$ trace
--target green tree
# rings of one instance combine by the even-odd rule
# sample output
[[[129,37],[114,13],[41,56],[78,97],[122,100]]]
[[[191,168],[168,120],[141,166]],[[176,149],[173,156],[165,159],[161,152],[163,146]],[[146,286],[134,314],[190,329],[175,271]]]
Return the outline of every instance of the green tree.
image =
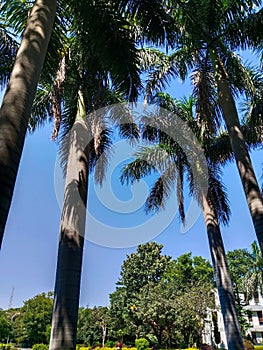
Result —
[[[77,337],[77,343],[80,344],[91,345],[91,344],[87,335],[89,329],[91,325],[91,319],[92,311],[90,308],[86,307],[87,308],[82,307],[80,309],[79,307],[78,318]]]
[[[20,314],[16,317],[14,321],[16,325],[15,334],[21,344],[32,347],[35,343],[36,344],[42,343],[47,344],[46,334],[46,330],[49,325],[50,327],[51,321],[53,302],[52,293],[47,293],[49,294],[42,293],[24,302],[24,305],[20,308],[19,312]]]
[[[192,253],[187,253],[182,255],[175,260],[171,261],[170,265],[165,274],[165,278],[166,278],[170,281],[172,280],[178,284],[178,288],[185,291],[196,284],[208,284],[206,283],[212,284],[214,278],[214,274],[213,269],[209,261],[200,256],[196,256],[192,257]]]
[[[241,329],[243,337],[246,336],[249,325],[247,321],[247,312],[244,308],[244,303],[240,296],[240,295],[244,295],[246,300],[244,285],[244,279],[251,267],[251,257],[249,251],[246,249],[236,249],[232,251],[228,251],[226,255],[227,259],[233,287],[238,315],[239,322]]]
[[[27,25],[14,64],[8,87],[4,96],[0,113],[0,138],[1,142],[0,149],[0,179],[1,183],[0,190],[0,213],[0,246],[1,248],[4,230],[10,206],[19,164],[32,105],[40,74],[44,61],[49,41],[56,12],[56,1],[52,0],[36,0],[28,18]]]
[[[213,270],[210,263],[201,257],[192,257],[190,253],[185,254],[174,260],[161,254],[162,246],[154,242],[138,245],[137,252],[129,255],[123,263],[116,291],[110,295],[110,314],[113,329],[110,333],[116,337],[121,331],[125,341],[131,341],[135,338],[146,337],[151,341],[154,337],[160,346],[176,346],[184,340],[180,334],[185,326],[183,310],[183,304],[188,295],[194,296],[189,303],[193,303],[189,318],[187,342],[200,341],[200,330],[208,307],[213,307],[213,297],[211,293],[213,286]],[[192,318],[192,324],[189,323]]]
[[[121,276],[117,285],[122,281],[127,281],[115,290],[110,296],[110,314],[115,330],[121,330],[125,341],[136,338],[145,337],[160,346],[178,347],[181,341],[189,343],[199,342],[204,319],[207,313],[207,307],[214,308],[213,285],[213,270],[211,264],[201,257],[192,257],[190,252],[173,260],[165,256],[161,256],[161,245],[152,242],[138,247],[137,253],[132,254],[123,262]],[[136,284],[136,276],[139,276],[138,281],[144,281]],[[156,262],[155,268],[156,272],[152,268],[154,262]],[[162,267],[161,275],[158,266]],[[189,304],[189,308],[184,307]],[[134,282],[130,285],[129,281]],[[203,274],[199,271],[206,272]]]
[[[251,245],[251,249],[238,249],[231,251],[227,252],[227,257],[232,278],[234,289],[238,298],[239,293],[243,293],[245,297],[245,302],[247,302],[257,295],[259,291],[262,295],[263,287],[263,261],[261,252],[255,240]]]
[[[236,249],[232,251],[228,251],[226,255],[227,257],[230,272],[234,290],[237,296],[240,293],[244,292],[243,287],[243,281],[245,276],[248,272],[250,270],[251,264],[250,254],[248,250],[249,249]]]
[[[13,332],[12,325],[12,324],[7,312],[2,310],[0,310],[0,341],[5,344],[8,338],[9,340],[12,335],[12,330]]]
[[[255,241],[251,244],[250,261],[250,269],[249,269],[244,277],[243,282],[243,289],[245,292],[246,297],[246,301],[247,301],[254,297],[254,298],[258,297],[259,291],[263,296],[263,260],[261,251],[256,241]]]
[[[178,347],[181,341],[184,341],[188,346],[192,345],[196,342],[200,344],[204,320],[207,315],[207,310],[214,307],[214,297],[212,292],[213,284],[209,280],[204,283],[202,279],[196,280],[194,286],[192,282],[177,280],[176,277],[167,283],[167,280],[160,282],[155,286],[150,284],[141,290],[139,299],[135,310],[134,311],[142,322],[149,325],[151,330],[158,340],[159,346]]]
[[[101,345],[104,347],[105,341],[109,331],[110,327],[111,320],[109,319],[108,312],[108,307],[94,307],[93,309],[87,308],[80,308],[79,313],[78,321],[77,342],[88,345],[88,346]]]
[[[117,290],[110,295],[110,312],[113,322],[113,329],[115,329],[115,336],[120,329],[123,335],[126,335],[128,340],[134,337],[134,332],[138,338],[146,332],[149,327],[145,327],[141,319],[137,315],[136,311],[138,301],[139,303],[141,290],[149,284],[157,285],[162,279],[171,259],[171,257],[161,254],[162,249],[162,245],[155,242],[149,242],[145,244],[139,245],[136,252],[128,255],[121,268],[120,277],[117,283]]]
[[[157,284],[162,278],[168,266],[171,257],[162,254],[163,245],[159,244],[155,242],[148,242],[148,243],[139,245],[136,252],[128,255],[126,259],[123,263],[121,269],[119,281],[117,282],[117,286],[124,287],[130,294],[134,293],[138,293],[140,289],[149,283]]]

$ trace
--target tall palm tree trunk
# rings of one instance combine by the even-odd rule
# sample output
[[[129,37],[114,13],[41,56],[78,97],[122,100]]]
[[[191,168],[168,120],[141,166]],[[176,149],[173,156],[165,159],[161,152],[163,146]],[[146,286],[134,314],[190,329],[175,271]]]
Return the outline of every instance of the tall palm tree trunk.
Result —
[[[17,174],[25,138],[29,118],[38,82],[44,61],[56,13],[56,0],[36,0],[29,17],[20,47],[17,54],[9,84],[5,94],[0,112],[0,248],[1,248],[4,231],[10,207]]]
[[[69,154],[68,158],[66,180],[64,198],[60,229],[60,236],[58,254],[52,321],[52,326],[50,344],[49,350],[64,350],[75,349],[80,289],[82,261],[85,230],[86,209],[88,176],[87,171],[88,157],[83,151],[85,148],[84,140],[86,139],[84,134],[87,130],[83,121],[79,120],[75,122],[71,136]]]
[[[67,163],[65,187],[60,229],[60,235],[57,264],[52,321],[51,336],[49,350],[75,350],[80,290],[82,262],[85,231],[86,213],[86,207],[88,191],[88,159],[87,140],[88,130],[84,119],[86,115],[83,93],[79,90],[77,113],[74,125],[70,132],[64,141],[62,152],[66,152],[67,158]]]
[[[229,272],[222,238],[219,225],[215,213],[206,196],[203,193],[202,200],[202,206],[203,214],[206,226],[211,256],[215,274],[216,282],[224,323],[226,335],[228,350],[240,350],[244,349],[240,328],[238,320],[231,280]]]
[[[235,158],[240,177],[243,187],[248,205],[259,244],[262,253],[263,255],[263,199],[261,195],[259,186],[256,178],[251,159],[249,155],[244,137],[242,133],[235,103],[227,78],[224,75],[218,81],[219,102],[223,112],[224,118],[230,139],[231,145]]]

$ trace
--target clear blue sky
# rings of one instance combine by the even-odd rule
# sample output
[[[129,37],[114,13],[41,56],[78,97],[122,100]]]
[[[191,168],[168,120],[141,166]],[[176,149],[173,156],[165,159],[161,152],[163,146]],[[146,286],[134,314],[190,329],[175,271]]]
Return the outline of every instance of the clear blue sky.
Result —
[[[6,309],[9,305],[9,298],[14,287],[14,294],[12,307],[21,307],[24,301],[39,293],[53,290],[55,277],[60,215],[60,210],[55,194],[54,175],[57,147],[50,139],[53,125],[48,125],[32,135],[27,136],[10,213],[0,254],[0,307]],[[121,265],[127,254],[135,251],[137,247],[123,248],[110,248],[97,245],[86,240],[85,244],[82,279],[80,304],[84,306],[108,305],[108,295],[114,290],[120,271]],[[229,227],[221,227],[226,250],[232,250],[238,248],[246,248],[256,239],[235,164],[231,164],[224,169],[224,181],[228,189],[229,197],[232,207],[232,217]],[[201,255],[206,258],[210,258],[208,245],[204,223],[201,214],[195,225],[185,235],[180,232],[181,227],[176,214],[174,219],[154,240],[164,245],[163,253],[176,257],[190,251],[195,255]],[[98,219],[120,227],[131,227],[136,220],[140,223],[150,219],[139,210],[131,214],[117,214],[101,205],[91,183],[90,194],[90,210]],[[262,157],[260,152],[254,152],[252,156],[256,173],[260,181],[262,165]],[[128,188],[113,186],[121,200],[129,199],[131,194]],[[187,94],[188,88],[178,85],[173,88],[173,94],[178,97]],[[103,189],[99,192],[103,197]]]

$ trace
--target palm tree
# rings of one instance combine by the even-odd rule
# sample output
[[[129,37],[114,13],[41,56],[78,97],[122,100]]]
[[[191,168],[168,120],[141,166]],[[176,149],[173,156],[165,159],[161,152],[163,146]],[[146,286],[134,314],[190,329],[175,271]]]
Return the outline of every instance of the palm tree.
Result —
[[[116,94],[120,94],[130,100],[135,100],[140,83],[137,60],[137,50],[134,44],[134,39],[138,37],[132,34],[131,26],[118,9],[121,4],[112,2],[101,1],[93,2],[87,1],[77,2],[68,0],[66,4],[66,28],[69,35],[64,42],[64,47],[59,46],[60,62],[54,65],[58,69],[54,75],[52,55],[49,54],[42,77],[42,85],[37,93],[37,98],[40,102],[33,107],[33,114],[39,118],[30,118],[30,126],[31,130],[44,121],[50,111],[55,120],[55,124],[53,136],[57,136],[61,123],[74,128],[71,136],[75,137],[71,147],[68,151],[68,158],[66,174],[66,184],[61,223],[52,327],[51,344],[52,349],[66,348],[71,349],[75,348],[77,318],[85,222],[84,217],[87,195],[88,174],[87,169],[91,171],[94,167],[98,158],[103,156],[103,149],[109,138],[100,121],[85,124],[83,119],[86,114],[101,106],[101,101],[116,102]],[[126,135],[137,130],[131,122],[126,120],[120,127],[120,132]],[[94,144],[84,149],[83,144],[78,143],[85,138],[78,136],[88,133],[94,136]],[[113,86],[115,90],[115,100],[109,98],[105,91],[109,91],[109,86]],[[103,171],[96,166],[95,176],[98,181],[102,181]],[[165,27],[164,23],[158,19],[155,23],[164,32]],[[140,21],[135,24],[142,32],[144,24]],[[80,202],[73,203],[74,194],[81,198]],[[147,14],[142,19],[151,20]],[[151,2],[160,5],[160,1]],[[129,10],[131,16],[133,6]],[[81,155],[75,153],[78,149]],[[74,220],[70,215],[74,213]],[[129,132],[125,130],[128,126]]]
[[[263,260],[261,252],[255,240],[251,245],[251,252],[248,252],[248,256],[250,261],[250,267],[248,271],[244,277],[243,284],[242,282],[244,293],[245,291],[245,297],[247,302],[253,298],[258,299],[258,292],[260,292],[262,296],[263,294]]]
[[[1,247],[4,230],[10,206],[23,146],[29,118],[34,97],[47,49],[56,13],[56,0],[36,0],[28,18],[27,24],[23,36],[14,64],[12,72],[6,92],[4,96],[0,113],[0,180],[1,184],[0,189],[0,249]]]
[[[217,87],[220,109],[218,116],[222,114],[230,139],[231,146],[237,166],[261,250],[263,252],[263,201],[242,130],[240,124],[234,97],[235,94],[244,93],[248,96],[253,94],[254,88],[249,75],[240,58],[235,54],[234,50],[253,47],[262,43],[262,30],[259,26],[263,13],[262,9],[256,12],[262,1],[257,0],[249,2],[241,0],[229,1],[211,0],[195,1],[197,0],[184,1],[180,0],[172,4],[171,11],[180,30],[174,43],[175,50],[168,58],[162,59],[161,63],[157,70],[152,70],[147,90],[148,98],[154,89],[163,87],[172,76],[180,75],[184,80],[188,71],[198,70],[200,66],[207,76],[213,74],[214,82]]]
[[[93,12],[101,10],[100,20],[101,24],[100,36],[104,37],[104,46],[97,46],[93,43],[94,37],[92,28],[86,27],[88,22],[84,17],[87,13],[91,16],[90,11],[79,10],[80,15],[71,22],[68,38],[62,51],[60,63],[52,85],[49,76],[43,76],[42,83],[37,93],[37,98],[30,124],[32,130],[45,120],[49,111],[55,120],[54,135],[55,138],[62,129],[64,138],[61,149],[62,161],[66,167],[66,179],[60,231],[51,336],[50,343],[50,349],[75,349],[82,261],[85,230],[86,206],[88,194],[88,182],[89,174],[94,170],[95,180],[101,183],[104,176],[104,167],[107,162],[107,150],[111,144],[110,139],[109,123],[105,121],[106,116],[100,114],[99,108],[121,101],[125,98],[136,99],[140,82],[138,68],[136,61],[137,52],[129,32],[127,22],[118,12],[112,10],[112,4],[105,2],[103,9],[94,7]],[[123,118],[122,123],[119,128],[121,135],[128,137],[136,137],[137,129],[130,118]],[[120,52],[118,57],[112,56],[111,52],[106,54],[113,46]],[[122,112],[119,117],[114,114],[115,120],[122,117]],[[83,7],[83,2],[73,5]],[[78,33],[74,38],[69,33]],[[90,7],[90,1],[85,6]],[[86,119],[88,113],[91,117]],[[121,68],[117,69],[118,64]]]
[[[16,30],[22,27],[29,11],[31,15],[28,17],[27,26],[13,70],[12,76],[3,103],[0,115],[2,121],[0,127],[1,141],[0,154],[1,158],[0,167],[0,177],[2,185],[0,192],[1,211],[0,228],[0,249],[2,243],[3,235],[10,206],[28,122],[36,89],[47,48],[53,23],[55,18],[57,1],[36,0],[31,12],[31,2],[15,0],[11,2],[7,1],[2,1],[1,11],[7,12],[7,23]],[[56,19],[57,23],[61,22],[62,26],[71,19],[68,15],[69,9],[73,10],[74,16],[81,16],[85,14],[86,28],[89,27],[92,39],[92,45],[98,50],[103,49],[105,45],[116,44],[118,40],[115,36],[114,27],[108,27],[112,36],[106,35],[103,28],[109,23],[106,19],[114,18],[114,13],[126,11],[136,26],[136,30],[130,31],[130,35],[139,40],[156,41],[160,44],[171,41],[171,19],[160,0],[134,2],[130,1],[112,2],[111,10],[107,12],[107,16],[102,15],[105,8],[105,0],[93,2],[85,1],[77,3],[71,0],[64,2],[59,2],[58,10]],[[49,74],[48,69],[57,68],[58,60],[54,60],[62,45],[52,46],[47,55],[54,58],[45,63],[45,74]],[[111,62],[123,56],[116,55],[117,46],[113,45],[108,53]],[[118,84],[132,84],[132,73],[128,78]],[[9,73],[0,71],[0,75],[5,74],[1,79],[2,83],[6,79]],[[21,60],[29,65],[25,69],[20,67]],[[135,59],[134,55],[124,57],[124,61]],[[16,75],[17,70],[23,74],[23,81]],[[52,32],[56,38],[57,29]],[[151,29],[148,34],[144,28]],[[123,24],[123,20],[119,17],[119,22]],[[1,66],[1,70],[10,68]],[[123,65],[119,65],[118,69],[122,69]],[[24,11],[26,5],[28,12]],[[35,41],[37,45],[31,45]],[[131,29],[131,25],[127,26]],[[51,66],[48,62],[52,62]]]
[[[155,210],[164,207],[165,200],[176,187],[180,215],[183,221],[185,220],[183,198],[183,184],[187,178],[191,193],[196,197],[202,210],[206,226],[210,250],[215,273],[215,277],[223,316],[228,345],[228,349],[243,349],[243,344],[240,329],[238,322],[231,280],[229,273],[220,229],[219,222],[228,223],[230,211],[224,188],[221,183],[219,165],[215,161],[217,150],[204,122],[196,120],[193,115],[194,98],[181,102],[171,98],[164,94],[158,94],[158,103],[167,107],[174,113],[169,124],[166,119],[163,123],[159,118],[158,124],[161,130],[152,127],[152,117],[142,119],[144,124],[143,135],[149,142],[154,142],[153,146],[142,147],[135,155],[136,159],[123,168],[122,181],[135,181],[153,172],[157,172],[161,174],[155,182],[146,201],[146,211]],[[208,191],[202,184],[194,182],[192,165],[181,147],[169,136],[169,132],[178,117],[183,119],[191,128],[198,137],[206,157],[208,168]],[[208,156],[213,153],[213,157]]]

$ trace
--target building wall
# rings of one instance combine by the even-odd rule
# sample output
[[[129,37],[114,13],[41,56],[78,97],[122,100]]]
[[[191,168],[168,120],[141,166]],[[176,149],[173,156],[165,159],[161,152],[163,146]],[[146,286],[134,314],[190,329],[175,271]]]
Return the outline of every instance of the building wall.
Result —
[[[223,317],[220,306],[219,297],[217,292],[215,289],[215,310],[209,310],[207,317],[204,324],[203,338],[203,342],[210,345],[217,346],[218,348],[225,349],[227,348],[227,344],[225,331],[224,326]],[[248,305],[244,305],[244,309],[251,311],[251,319],[247,318],[247,320],[250,325],[247,333],[251,336],[255,343],[260,344],[263,342],[263,297],[259,294],[258,300],[253,298],[254,299],[250,300]],[[215,342],[215,338],[214,334],[215,332],[212,317],[213,312],[217,312],[217,319],[218,329],[220,333],[221,342],[217,345]],[[241,294],[240,297],[241,301],[244,302],[244,298]]]

